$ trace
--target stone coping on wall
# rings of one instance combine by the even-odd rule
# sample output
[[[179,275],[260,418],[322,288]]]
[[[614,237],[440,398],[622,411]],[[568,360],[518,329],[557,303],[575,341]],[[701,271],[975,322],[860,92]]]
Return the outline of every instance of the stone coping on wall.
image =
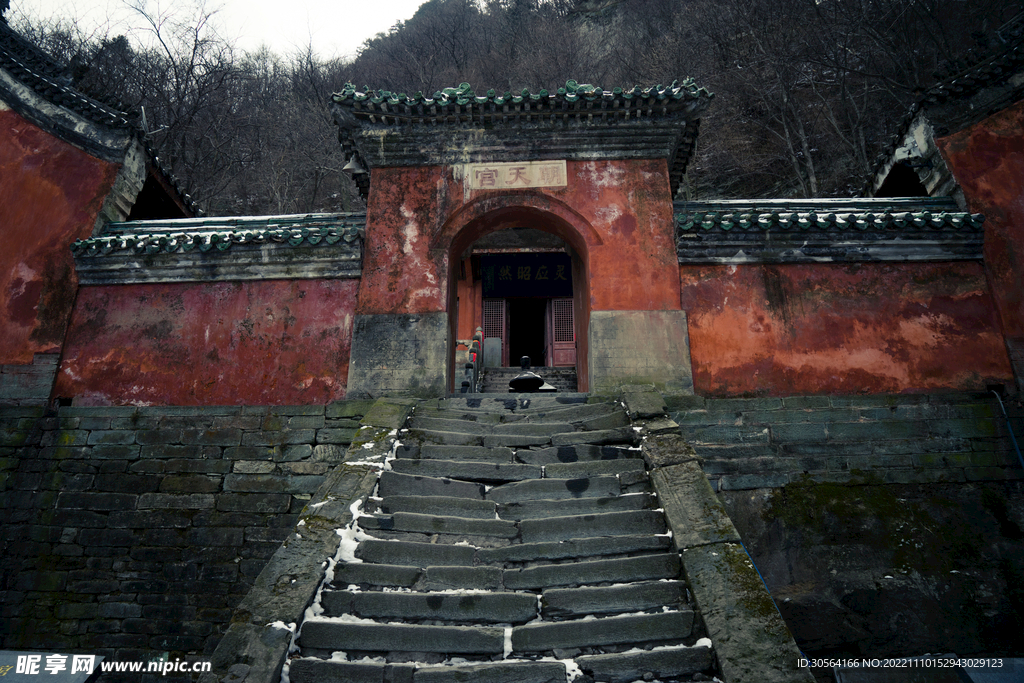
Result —
[[[288,279],[359,278],[361,273],[362,243],[365,226],[365,214],[307,214],[279,216],[207,218],[111,223],[97,237],[76,241],[71,247],[80,284],[87,285]]]
[[[735,200],[712,202],[678,202],[674,203],[678,261],[683,264],[798,263],[978,260],[982,258],[984,216],[960,211],[953,198],[937,198],[762,200]]]
[[[680,554],[686,577],[715,650],[723,678],[730,683],[812,683],[814,679],[807,668],[800,666],[801,653],[792,635],[752,562],[722,502],[717,498],[702,469],[698,455],[678,433],[678,425],[669,418],[669,406],[653,385],[624,385],[619,398],[642,437],[641,448],[659,504],[664,510],[674,547]]]

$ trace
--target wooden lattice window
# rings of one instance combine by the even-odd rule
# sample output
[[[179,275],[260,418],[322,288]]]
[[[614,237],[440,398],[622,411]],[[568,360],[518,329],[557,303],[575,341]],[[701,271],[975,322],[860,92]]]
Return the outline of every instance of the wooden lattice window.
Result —
[[[505,299],[485,299],[483,303],[483,333],[485,338],[504,338],[505,320]]]
[[[552,299],[552,306],[553,339],[555,343],[564,342],[574,342],[574,333],[573,300],[568,298],[563,299]]]

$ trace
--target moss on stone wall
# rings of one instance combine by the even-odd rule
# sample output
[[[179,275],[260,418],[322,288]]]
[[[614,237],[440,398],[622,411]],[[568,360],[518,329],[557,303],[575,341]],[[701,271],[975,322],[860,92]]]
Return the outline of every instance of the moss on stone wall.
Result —
[[[981,553],[983,541],[970,524],[959,518],[953,502],[939,495],[913,500],[899,496],[902,487],[890,485],[854,485],[806,483],[773,490],[761,515],[766,521],[777,519],[787,526],[807,532],[816,537],[815,541],[827,545],[860,543],[892,554],[892,567],[898,571],[934,575],[962,569]],[[1006,507],[1007,503],[994,490],[984,489],[993,502],[985,507]]]

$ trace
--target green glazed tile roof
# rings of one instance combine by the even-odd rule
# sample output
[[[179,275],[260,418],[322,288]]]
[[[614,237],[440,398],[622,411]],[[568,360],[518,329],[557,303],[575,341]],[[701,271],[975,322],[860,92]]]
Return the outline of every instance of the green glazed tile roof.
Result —
[[[203,252],[228,250],[234,245],[251,245],[274,244],[283,246],[352,244],[359,240],[365,225],[365,214],[319,214],[255,217],[204,218],[110,223],[102,235],[89,239],[76,241],[71,248],[75,258],[99,257],[118,253],[131,252],[139,254]]]
[[[678,202],[674,204],[678,258],[680,263],[809,262],[908,261],[981,259],[984,216],[962,212],[951,198],[886,198],[875,199],[742,200],[713,202]]]
[[[849,206],[848,201],[835,206],[823,201],[817,207],[809,206],[798,208],[744,204],[719,208],[713,205],[677,203],[676,224],[680,232],[741,231],[809,231],[822,232],[935,231],[948,232],[963,231],[978,232],[981,228],[985,218],[980,214],[970,214],[956,210],[954,206],[935,211],[920,207],[902,206],[887,198],[875,206]]]
[[[476,94],[468,83],[434,92],[431,97],[419,92],[409,94],[364,88],[360,92],[350,83],[331,97],[334,103],[350,108],[357,119],[384,124],[418,123],[441,124],[463,121],[513,117],[534,119],[553,114],[579,115],[618,118],[661,116],[679,112],[694,114],[705,106],[714,95],[695,84],[691,78],[681,82],[675,81],[668,86],[658,85],[646,88],[636,86],[630,89],[617,88],[607,91],[600,87],[571,80],[554,92],[542,89],[534,93],[526,89],[516,93],[506,91],[500,94],[492,89],[482,94]]]
[[[52,103],[69,109],[95,123],[117,128],[130,128],[134,125],[129,115],[83,94],[70,86],[71,81],[64,67],[32,43],[21,36],[5,22],[0,21],[0,67],[8,71],[16,79]]]

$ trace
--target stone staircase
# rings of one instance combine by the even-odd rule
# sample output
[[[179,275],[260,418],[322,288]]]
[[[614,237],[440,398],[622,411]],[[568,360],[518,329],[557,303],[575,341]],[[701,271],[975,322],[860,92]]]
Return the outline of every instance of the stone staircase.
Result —
[[[482,393],[501,393],[508,394],[509,382],[523,372],[519,367],[482,367],[481,388]],[[577,391],[577,373],[575,367],[538,367],[530,369],[559,391],[564,393]]]
[[[301,626],[286,676],[293,683],[333,681],[388,683],[545,683],[656,680],[665,682],[710,680],[716,672],[714,654],[699,616],[691,607],[678,553],[674,548],[626,412],[619,403],[588,404],[583,394],[477,396],[423,402],[416,407],[363,515],[343,531],[342,554]]]

